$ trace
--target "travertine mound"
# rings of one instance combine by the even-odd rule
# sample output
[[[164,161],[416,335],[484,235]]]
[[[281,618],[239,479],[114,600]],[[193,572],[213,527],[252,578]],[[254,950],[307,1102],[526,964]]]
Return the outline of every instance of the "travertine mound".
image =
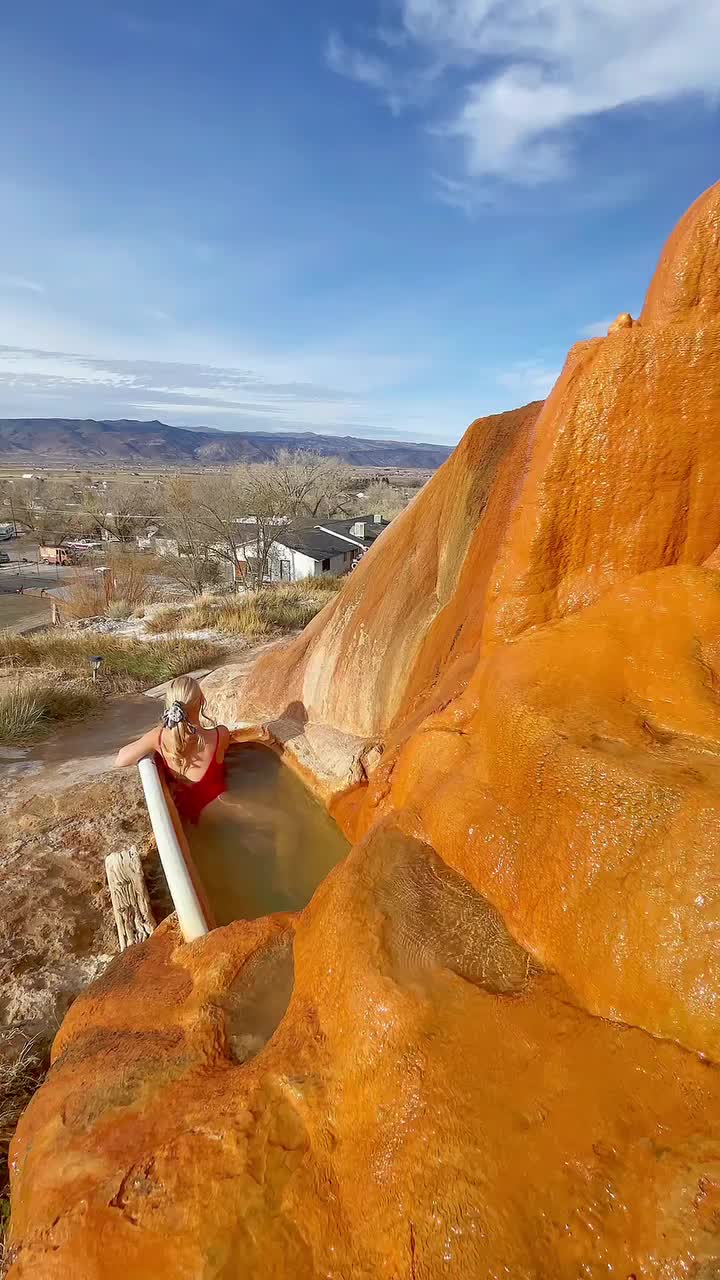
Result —
[[[586,1009],[673,1038],[720,1061],[720,1022],[717,1017],[720,965],[720,573],[679,567],[647,573],[613,588],[591,607],[486,652],[463,693],[386,753],[366,792],[357,792],[344,807],[356,833],[370,827],[380,813],[397,811],[406,829],[420,836],[496,906],[513,933],[544,965],[562,974]]]
[[[284,751],[318,787],[357,846],[299,917],[233,925],[188,949],[166,928],[75,1004],[57,1040],[57,1067],[29,1110],[16,1139],[12,1280],[285,1277],[561,1280],[617,1275],[626,1280],[711,1280],[720,1273],[719,891],[720,789],[720,186],[698,200],[668,243],[639,322],[623,313],[605,338],[576,345],[548,402],[474,423],[456,453],[360,564],[339,596],[296,641],[266,656],[242,682],[230,670],[207,683],[216,710],[231,722],[273,716]]]
[[[577,1276],[711,1277],[717,1264],[720,1146],[712,1125],[720,1110],[720,1075],[697,1057],[639,1031],[593,1018],[577,1008],[558,978],[535,975],[480,902],[464,904],[474,946],[433,927],[452,912],[455,886],[432,888],[426,941],[409,928],[400,903],[414,904],[436,873],[434,856],[384,823],[323,885],[304,915],[233,925],[188,948],[166,926],[134,955],[126,955],[73,1007],[56,1045],[56,1066],[26,1115],[16,1142],[15,1257],[11,1280],[234,1280],[429,1277],[577,1280]],[[287,973],[278,960],[294,933],[294,983],[287,1013],[268,995],[265,955],[281,970],[280,988],[287,999]],[[254,1054],[238,1064],[227,1010],[253,1007]],[[516,994],[494,994],[508,974]],[[476,968],[482,953],[490,963],[491,981]]]

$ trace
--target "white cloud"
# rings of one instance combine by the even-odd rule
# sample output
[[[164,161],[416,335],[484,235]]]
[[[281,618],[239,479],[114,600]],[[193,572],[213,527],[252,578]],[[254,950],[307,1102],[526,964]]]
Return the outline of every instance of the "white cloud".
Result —
[[[149,319],[158,323],[170,322],[172,318],[170,313],[158,307],[150,306],[145,306],[143,309],[144,313]]]
[[[463,144],[466,173],[473,178],[510,180],[528,186],[565,177],[573,165],[578,127],[586,121],[621,108],[663,104],[691,95],[715,96],[720,88],[720,4],[713,0],[543,0],[396,0],[399,18],[397,51],[384,39],[384,60],[378,60],[375,77],[358,75],[363,57],[372,69],[373,55],[343,48],[334,68],[380,92],[395,110],[407,97],[411,76],[423,77],[431,66],[435,82],[442,67],[455,94],[460,93],[460,104],[433,122],[433,127]]]
[[[345,42],[337,33],[331,33],[326,48],[326,59],[331,69],[360,83],[381,91],[390,94],[393,86],[393,74],[389,67],[379,58],[351,48]]]
[[[516,403],[526,400],[546,398],[559,376],[559,370],[548,366],[540,359],[517,361],[507,369],[500,371],[497,376],[498,383],[512,393]]]
[[[338,33],[334,32],[328,38],[325,53],[328,66],[337,73],[379,93],[394,114],[399,114],[404,108],[422,105],[431,95],[434,84],[442,69],[440,65],[430,63],[422,67],[416,66],[404,73],[386,59],[372,53],[363,51],[348,45]],[[391,38],[388,32],[379,33],[379,37],[385,44]],[[390,47],[401,48],[403,43],[402,38],[399,44]]]
[[[615,318],[615,315],[598,321],[587,324],[581,328],[580,332],[582,338],[589,338],[606,337],[610,325]]]
[[[134,360],[0,346],[0,415],[114,418],[158,417],[198,425],[215,425],[230,429],[315,431],[324,435],[353,434],[382,438],[439,440],[454,443],[472,414],[470,406],[405,402],[395,407],[384,398],[303,382],[275,382],[249,369],[157,360]]]
[[[11,275],[0,273],[0,289],[5,290],[31,292],[40,294],[45,292],[43,285],[33,280],[21,276]]]
[[[476,188],[474,184],[465,180],[458,179],[439,173],[433,173],[432,177],[437,199],[451,207],[459,209],[468,216],[474,213],[478,205],[478,197]]]

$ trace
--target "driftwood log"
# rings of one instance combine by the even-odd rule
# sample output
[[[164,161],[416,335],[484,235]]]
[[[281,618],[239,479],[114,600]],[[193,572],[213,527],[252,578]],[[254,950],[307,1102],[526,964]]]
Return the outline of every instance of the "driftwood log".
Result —
[[[155,924],[143,874],[140,856],[137,848],[133,846],[128,849],[108,855],[105,860],[106,872],[118,934],[120,949],[124,950],[131,945],[143,941],[152,934]]]

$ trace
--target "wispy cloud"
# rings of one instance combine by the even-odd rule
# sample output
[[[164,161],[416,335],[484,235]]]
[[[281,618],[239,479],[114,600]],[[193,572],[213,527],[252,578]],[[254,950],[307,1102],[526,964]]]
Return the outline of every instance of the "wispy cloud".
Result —
[[[465,175],[476,180],[500,180],[531,186],[567,178],[575,163],[579,126],[616,110],[662,105],[693,95],[714,98],[720,88],[720,7],[715,0],[587,0],[580,6],[576,0],[504,0],[398,0],[397,40],[368,31],[367,48],[358,51],[339,41],[333,67],[382,95],[393,111],[410,99],[413,78],[427,86],[428,67],[432,69],[431,85],[439,84],[441,75],[459,104],[448,110],[439,100],[431,127],[462,146]],[[374,44],[382,44],[383,58],[374,54]]]
[[[513,403],[546,397],[559,376],[559,370],[548,365],[540,359],[531,359],[517,362],[497,374],[498,383],[512,393]]]
[[[395,116],[408,107],[417,107],[428,101],[432,95],[434,86],[443,68],[433,63],[410,68],[405,72],[385,58],[374,52],[365,51],[349,45],[337,32],[332,32],[327,41],[325,53],[327,65],[335,72],[379,93]],[[393,46],[391,34],[387,31],[377,36],[385,46],[390,41],[390,50],[401,48],[404,42],[401,37]]]
[[[164,323],[169,322],[172,318],[169,312],[159,307],[151,306],[145,306],[142,311],[149,319],[158,323]]]
[[[328,39],[326,49],[326,60],[331,69],[338,73],[383,93],[393,104],[395,92],[395,75],[389,66],[378,57],[350,47],[337,32],[332,32]]]
[[[431,175],[436,199],[452,208],[459,209],[469,217],[477,213],[481,208],[486,207],[490,202],[484,190],[471,180],[464,177],[459,178],[436,172]]]
[[[612,316],[585,325],[581,328],[580,333],[583,338],[589,338],[606,337],[609,326],[616,317]]]
[[[113,359],[56,351],[0,346],[0,403],[2,416],[124,417],[134,418],[163,417],[193,425],[214,425],[228,429],[317,431],[326,434],[354,434],[403,439],[457,439],[464,424],[463,416],[443,419],[436,406],[404,406],[396,412],[386,402],[341,389],[304,382],[274,382],[250,370],[189,363]]]
[[[40,294],[45,292],[44,286],[37,281],[20,276],[5,274],[0,271],[0,290],[19,291]]]

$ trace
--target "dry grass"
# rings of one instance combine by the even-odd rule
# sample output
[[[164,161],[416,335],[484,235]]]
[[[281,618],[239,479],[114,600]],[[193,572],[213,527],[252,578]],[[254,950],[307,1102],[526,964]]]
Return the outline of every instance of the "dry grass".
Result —
[[[60,605],[63,618],[76,620],[103,616],[107,607],[107,600],[100,575],[78,575],[73,577],[69,584],[64,590],[63,599]]]
[[[10,1143],[20,1116],[46,1075],[49,1063],[47,1049],[38,1039],[25,1037],[18,1050],[8,1049],[0,1061],[0,1275],[4,1274],[4,1265],[6,1261],[5,1237],[10,1215],[8,1157]]]
[[[101,700],[101,695],[88,679],[67,681],[59,685],[56,680],[50,682],[47,674],[39,674],[37,678],[20,682],[8,692],[0,693],[0,745],[25,745],[44,736],[59,724],[81,720],[96,709]]]
[[[266,613],[263,609],[261,601],[256,597],[229,604],[215,615],[216,619],[215,625],[224,633],[235,636],[254,637],[260,637],[268,635],[272,628]]]
[[[164,608],[146,620],[145,629],[150,634],[212,630],[233,637],[257,638],[304,628],[326,604],[329,596],[339,590],[344,579],[327,577],[264,588],[244,596],[224,597],[213,595],[202,597],[191,606]]]
[[[65,599],[61,606],[63,615],[74,620],[104,616],[125,618],[130,616],[135,609],[154,602],[157,597],[157,591],[152,578],[159,572],[156,558],[139,554],[114,552],[106,560],[107,573],[79,573],[75,575],[65,593]],[[113,612],[114,607],[120,607],[126,611],[119,613]]]
[[[319,577],[308,578],[299,583],[285,584],[279,589],[286,592],[297,591],[304,595],[308,593],[324,595],[337,593],[346,581],[348,577],[327,574]]]
[[[19,636],[9,632],[0,633],[0,660],[19,669],[31,668],[48,677],[52,671],[54,688],[59,686],[58,674],[66,681],[76,681],[90,672],[90,657],[97,655],[103,658],[98,685],[98,692],[130,692],[146,688],[198,668],[217,664],[223,657],[223,649],[213,642],[195,641],[182,638],[153,642],[87,633],[76,633],[57,630],[33,635]]]
[[[168,607],[157,611],[150,617],[145,619],[145,632],[149,634],[163,634],[170,633],[178,629],[179,625],[183,622],[186,615],[186,610],[176,607]]]
[[[114,599],[108,606],[106,613],[108,618],[119,621],[125,621],[131,617],[133,613],[133,608],[125,599]]]

